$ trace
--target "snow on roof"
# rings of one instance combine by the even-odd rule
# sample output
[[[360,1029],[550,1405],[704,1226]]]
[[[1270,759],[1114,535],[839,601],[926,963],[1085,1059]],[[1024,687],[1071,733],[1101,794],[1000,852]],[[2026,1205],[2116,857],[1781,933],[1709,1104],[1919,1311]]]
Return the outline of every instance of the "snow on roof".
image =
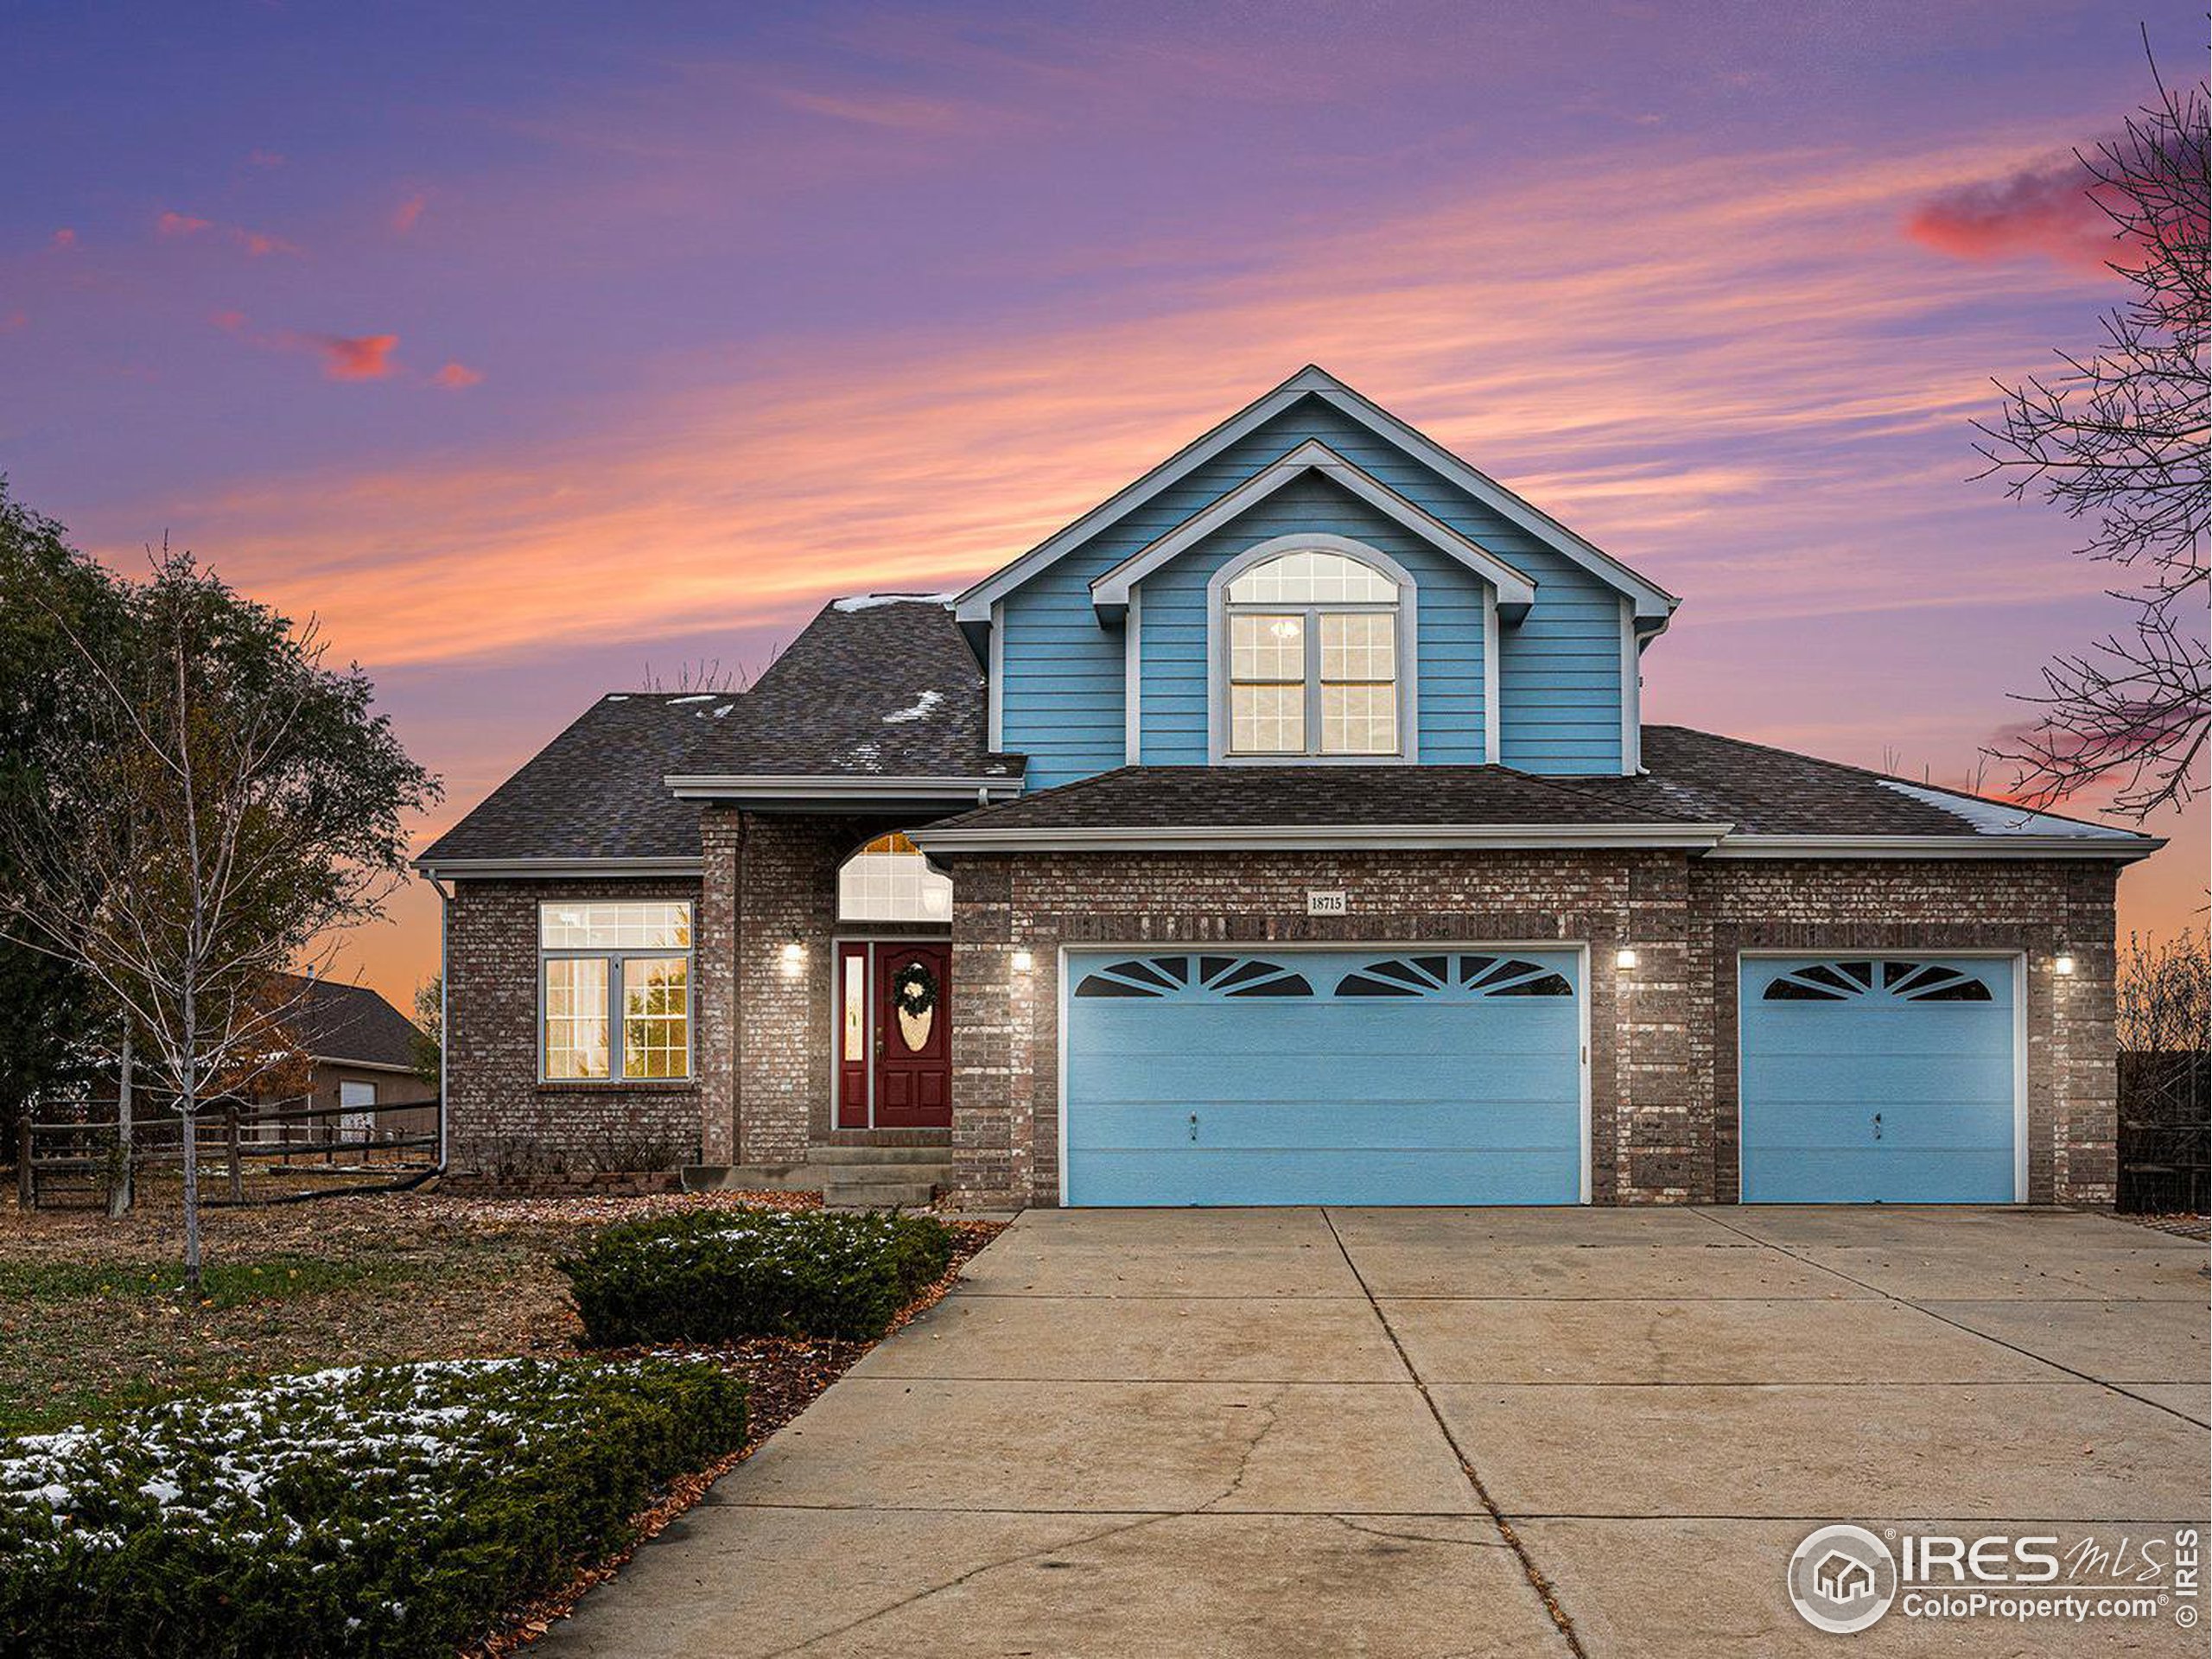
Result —
[[[1961,817],[1978,833],[1997,836],[2069,836],[2086,838],[2128,837],[2132,831],[2036,811],[2027,808],[1883,778],[1882,786]]]
[[[926,690],[918,693],[915,702],[910,705],[887,714],[882,717],[885,723],[905,723],[927,718],[944,700],[944,693],[936,690]]]
[[[834,608],[839,612],[850,613],[868,610],[888,605],[906,603],[948,606],[956,596],[950,593],[880,593],[841,597],[833,601]]]

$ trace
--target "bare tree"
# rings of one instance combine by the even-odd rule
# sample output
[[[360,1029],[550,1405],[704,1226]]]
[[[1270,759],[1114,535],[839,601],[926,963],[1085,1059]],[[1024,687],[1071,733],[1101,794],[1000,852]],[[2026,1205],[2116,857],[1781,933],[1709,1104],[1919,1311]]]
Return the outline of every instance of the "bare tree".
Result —
[[[2204,784],[2198,772],[2208,735],[2207,582],[2208,472],[2208,97],[2204,83],[2176,92],[2158,79],[2156,98],[2127,118],[2120,134],[2080,156],[2085,193],[2110,221],[2118,250],[2109,266],[2133,291],[2102,317],[2103,341],[2089,353],[2059,353],[2062,370],[2007,389],[2002,414],[1993,423],[1977,423],[1979,450],[2016,499],[2031,492],[2095,527],[2081,555],[2125,569],[2126,582],[2112,594],[2133,608],[2130,626],[2045,665],[2043,690],[2021,697],[2041,711],[2014,746],[1991,753],[2018,768],[2023,798],[2047,805],[2102,780],[2117,784],[2113,806],[2139,819],[2162,805],[2186,804]]]
[[[39,736],[41,788],[13,804],[1,824],[15,876],[0,898],[0,932],[79,967],[122,1013],[142,1065],[173,1096],[182,1121],[187,1287],[198,1290],[200,1272],[195,1119],[210,1098],[243,1092],[293,1054],[286,1026],[298,996],[279,976],[323,957],[331,931],[375,917],[404,872],[404,816],[435,798],[438,788],[371,709],[372,688],[359,670],[329,671],[312,625],[296,634],[284,618],[238,596],[187,555],[162,552],[146,583],[115,588],[120,613],[98,649],[73,624],[61,623],[76,649],[69,713]],[[1,596],[7,603],[50,604],[35,586]]]
[[[2212,1041],[2212,959],[2204,932],[2185,932],[2164,941],[2133,934],[2120,960],[2116,988],[2115,1021],[2119,1046],[2126,1052],[2182,1052],[2204,1050]]]

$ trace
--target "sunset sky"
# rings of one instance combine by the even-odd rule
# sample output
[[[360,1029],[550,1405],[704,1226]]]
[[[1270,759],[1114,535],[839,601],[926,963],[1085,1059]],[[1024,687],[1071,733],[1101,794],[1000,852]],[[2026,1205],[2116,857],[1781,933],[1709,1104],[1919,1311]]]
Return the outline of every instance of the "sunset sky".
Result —
[[[1646,663],[1646,715],[1963,783],[2046,657],[2125,620],[2094,567],[2067,556],[2082,527],[1977,481],[1968,421],[1995,408],[1993,385],[2094,342],[2097,311],[2120,294],[2067,151],[2111,130],[2150,88],[2138,21],[2175,76],[2202,60],[2202,0],[1863,0],[1808,3],[627,6],[30,5],[0,2],[13,165],[0,170],[0,465],[16,494],[125,569],[165,533],[364,664],[404,739],[449,789],[426,842],[599,695],[702,658],[755,668],[833,594],[960,586],[1022,550],[1308,360],[1320,363],[1686,599]],[[2169,931],[2201,918],[2207,852],[2202,804],[2149,827],[2177,844],[2123,879],[2121,926]],[[435,901],[418,887],[349,949],[349,965],[402,1004],[435,964]]]

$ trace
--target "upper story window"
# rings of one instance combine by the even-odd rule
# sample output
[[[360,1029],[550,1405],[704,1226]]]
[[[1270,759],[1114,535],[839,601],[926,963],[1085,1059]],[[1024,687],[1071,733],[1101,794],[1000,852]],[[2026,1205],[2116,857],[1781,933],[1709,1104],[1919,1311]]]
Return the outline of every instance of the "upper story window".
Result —
[[[1347,552],[1308,547],[1267,556],[1239,571],[1221,592],[1226,634],[1227,754],[1235,757],[1392,757],[1404,753],[1401,699],[1402,583],[1399,578]]]
[[[945,924],[951,920],[952,884],[950,879],[930,868],[925,856],[907,836],[895,832],[874,838],[845,862],[839,874],[839,918],[843,921],[906,922]]]
[[[549,1081],[683,1080],[691,1076],[690,986],[693,913],[689,902],[547,903],[539,907],[541,1031],[540,1077]]]

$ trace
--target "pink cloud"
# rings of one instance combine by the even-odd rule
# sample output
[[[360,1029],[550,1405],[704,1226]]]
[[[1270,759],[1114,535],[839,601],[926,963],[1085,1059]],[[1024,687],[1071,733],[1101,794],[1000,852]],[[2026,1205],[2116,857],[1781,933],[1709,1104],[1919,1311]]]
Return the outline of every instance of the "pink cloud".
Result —
[[[391,219],[391,229],[404,235],[412,231],[420,219],[427,204],[427,197],[419,193],[403,201],[393,212]]]
[[[16,309],[0,316],[0,333],[14,332],[25,327],[29,320],[27,313],[21,309]]]
[[[1906,236],[1936,251],[1963,260],[1984,262],[2033,254],[2074,270],[2097,271],[2118,253],[2111,225],[2086,188],[2090,183],[2079,160],[2071,156],[2023,167],[2005,177],[1974,182],[1944,190],[1922,202],[1905,219]]]
[[[249,152],[247,158],[249,163],[257,168],[274,168],[284,166],[288,159],[283,154],[265,149],[256,149]]]
[[[216,327],[227,332],[236,333],[243,328],[246,321],[245,315],[241,311],[232,309],[226,309],[211,314],[210,321]]]
[[[259,257],[275,254],[298,254],[302,251],[296,245],[282,238],[269,233],[251,232],[240,229],[233,232],[251,257]]]
[[[63,251],[74,249],[78,245],[79,239],[77,232],[73,228],[65,226],[54,231],[49,245],[54,250]]]
[[[391,359],[398,338],[394,334],[357,337],[312,336],[312,343],[323,353],[325,378],[345,382],[389,378],[395,367]]]
[[[156,219],[157,234],[167,237],[195,235],[212,228],[213,220],[166,210]]]
[[[484,378],[482,372],[456,361],[448,361],[431,378],[431,384],[442,388],[460,389],[480,385]]]

